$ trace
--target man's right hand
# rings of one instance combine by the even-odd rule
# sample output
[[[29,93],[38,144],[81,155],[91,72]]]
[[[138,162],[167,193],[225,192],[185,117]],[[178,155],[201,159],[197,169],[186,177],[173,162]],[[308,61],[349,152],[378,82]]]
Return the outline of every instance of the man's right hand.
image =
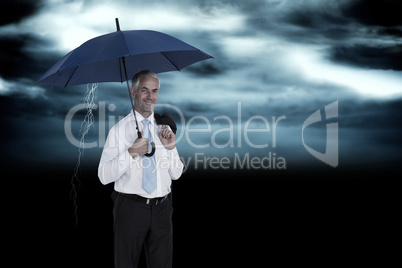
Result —
[[[147,153],[148,151],[149,143],[149,139],[145,138],[137,138],[133,144],[129,149],[128,147],[128,151],[132,158],[134,158],[139,155],[143,155]],[[143,131],[142,133],[142,137],[143,135]]]

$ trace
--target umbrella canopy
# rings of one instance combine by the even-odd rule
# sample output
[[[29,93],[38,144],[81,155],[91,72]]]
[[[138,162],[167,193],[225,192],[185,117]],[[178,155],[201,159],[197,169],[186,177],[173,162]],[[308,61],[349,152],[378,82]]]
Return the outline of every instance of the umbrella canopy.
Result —
[[[123,59],[125,59],[125,64],[127,71],[128,78],[130,78],[136,73],[141,70],[149,69],[157,73],[180,70],[196,62],[211,58],[213,57],[186,43],[169,35],[155,31],[141,30],[122,31],[118,31],[91,39],[67,54],[51,67],[36,83],[58,85],[65,87],[82,84],[104,82],[123,82],[127,80],[124,70]]]

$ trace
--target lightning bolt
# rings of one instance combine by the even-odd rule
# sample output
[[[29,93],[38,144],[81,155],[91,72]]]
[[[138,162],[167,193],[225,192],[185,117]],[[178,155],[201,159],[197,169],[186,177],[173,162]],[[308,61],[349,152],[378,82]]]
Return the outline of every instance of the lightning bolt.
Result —
[[[85,138],[94,122],[94,116],[92,111],[96,105],[95,101],[97,97],[97,93],[98,83],[93,83],[91,86],[87,83],[87,90],[83,100],[85,108],[87,112],[80,127],[80,134],[81,136],[80,141],[80,145],[78,148],[78,156],[76,164],[73,175],[71,179],[71,189],[70,196],[73,202],[75,220],[76,226],[78,223],[78,207],[77,200],[78,196],[77,189],[80,187],[81,183],[78,177],[78,174],[81,162],[81,158],[84,154],[85,142]]]

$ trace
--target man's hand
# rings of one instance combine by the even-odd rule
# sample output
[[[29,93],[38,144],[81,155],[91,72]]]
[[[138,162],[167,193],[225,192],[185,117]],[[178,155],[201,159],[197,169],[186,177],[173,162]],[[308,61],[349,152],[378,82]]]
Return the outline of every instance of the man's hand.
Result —
[[[133,144],[129,149],[128,147],[128,151],[132,158],[134,158],[139,155],[143,155],[147,153],[148,151],[149,143],[149,139],[145,138],[137,138]],[[142,133],[142,137],[143,135],[143,131]]]
[[[159,137],[162,143],[165,147],[166,149],[171,150],[175,148],[175,134],[169,129],[168,125],[163,125],[159,135]]]

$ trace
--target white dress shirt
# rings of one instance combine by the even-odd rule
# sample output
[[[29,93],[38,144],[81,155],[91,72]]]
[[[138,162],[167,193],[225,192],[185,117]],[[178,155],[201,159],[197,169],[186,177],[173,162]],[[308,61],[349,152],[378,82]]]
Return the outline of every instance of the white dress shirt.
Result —
[[[137,156],[133,159],[129,154],[128,149],[138,137],[133,111],[124,118],[110,129],[101,157],[98,169],[98,174],[100,181],[104,184],[114,182],[114,189],[119,192],[139,195],[148,198],[162,197],[170,193],[171,181],[177,179],[181,176],[183,169],[183,164],[180,159],[177,148],[170,150],[166,149],[159,139],[159,134],[163,125],[157,125],[153,112],[149,118],[150,122],[149,127],[156,147],[155,156],[157,171],[157,189],[149,195],[142,187],[142,156]],[[136,113],[139,128],[141,132],[143,129],[142,120],[145,118],[137,112]]]

